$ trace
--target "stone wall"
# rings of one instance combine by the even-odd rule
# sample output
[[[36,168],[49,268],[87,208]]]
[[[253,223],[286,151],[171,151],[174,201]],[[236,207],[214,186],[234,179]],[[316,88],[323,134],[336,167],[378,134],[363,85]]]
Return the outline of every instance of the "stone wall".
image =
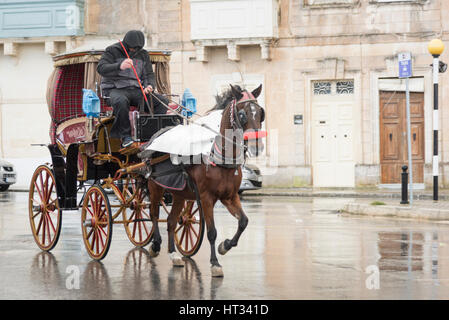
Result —
[[[240,61],[229,61],[226,47],[209,48],[209,62],[200,62],[190,36],[190,4],[188,0],[87,0],[85,7],[85,37],[74,38],[69,48],[107,40],[112,43],[131,29],[141,29],[147,36],[147,47],[172,50],[170,69],[172,92],[181,94],[188,87],[199,101],[198,113],[202,114],[214,104],[215,80],[223,78],[235,79],[241,76],[263,79],[266,114],[266,127],[269,131],[276,130],[277,140],[268,135],[267,143],[276,142],[277,151],[267,150],[267,159],[275,157],[279,168],[272,174],[268,174],[265,180],[266,186],[302,186],[313,185],[311,123],[311,81],[319,79],[355,79],[357,113],[355,117],[357,146],[355,154],[355,186],[377,185],[380,181],[379,154],[379,117],[378,82],[380,78],[397,77],[397,52],[412,51],[414,75],[424,78],[425,94],[426,116],[426,155],[425,180],[427,185],[431,185],[432,137],[432,89],[430,64],[432,60],[427,51],[427,44],[433,37],[440,37],[448,44],[449,16],[449,1],[427,0],[414,0],[396,3],[361,0],[279,0],[278,29],[279,37],[271,49],[271,60],[262,60],[260,47],[256,45],[243,46],[240,51]],[[447,108],[449,72],[440,75],[440,153],[442,184],[448,187],[449,137],[449,113]],[[5,121],[17,115],[10,105],[1,102],[3,111],[2,130],[3,148],[8,150],[8,158],[22,157],[20,149],[26,137],[16,133]],[[19,54],[15,57],[0,55],[0,63],[20,67],[26,64],[27,55],[39,48],[44,50],[43,45],[22,44],[18,46]],[[45,84],[52,69],[50,56],[43,54],[39,59],[42,70],[34,75],[36,83]],[[48,115],[41,111],[37,127],[47,135]],[[44,108],[44,90],[40,84],[39,107],[32,112]],[[294,114],[303,114],[303,125],[294,125],[293,119]],[[449,48],[440,58],[449,63]],[[4,83],[1,88],[3,93],[9,90],[9,83]],[[36,140],[41,140],[44,136],[32,133]],[[28,102],[36,98],[30,92]],[[16,73],[8,69],[5,74]],[[60,46],[60,53],[67,47]]]
[[[266,179],[267,183],[273,185],[313,185],[310,122],[310,79],[330,79],[349,78],[356,79],[358,113],[356,117],[359,143],[355,156],[356,186],[377,185],[380,181],[379,154],[378,78],[397,77],[397,54],[402,51],[412,51],[415,74],[425,78],[427,91],[431,91],[430,68],[431,58],[427,51],[427,42],[434,37],[447,38],[449,4],[444,1],[427,1],[415,0],[399,3],[350,0],[317,1],[307,0],[279,0],[279,38],[272,51],[271,61],[262,60],[257,46],[241,47],[241,59],[237,62],[228,60],[225,47],[210,48],[208,62],[197,62],[195,48],[190,40],[190,6],[187,0],[158,0],[124,1],[90,0],[89,5],[90,14],[85,25],[98,35],[108,35],[112,33],[123,33],[129,29],[136,28],[146,32],[150,46],[173,50],[171,65],[171,79],[173,92],[181,93],[188,86],[199,101],[199,113],[206,111],[213,103],[214,88],[212,83],[215,76],[235,73],[263,75],[264,80],[265,105],[267,113],[266,127],[270,130],[276,129],[278,133],[278,163],[281,168],[276,175]],[[448,161],[449,151],[449,129],[442,125],[448,120],[449,114],[444,106],[447,90],[440,90],[441,109],[440,116],[440,152],[442,161]],[[431,163],[431,138],[426,139],[426,164]],[[304,125],[293,124],[293,114],[304,114]],[[440,76],[442,88],[447,82],[447,73]],[[428,135],[431,130],[431,121],[427,120],[425,129]],[[101,17],[91,13],[101,7]],[[426,99],[426,109],[431,108],[432,100]],[[448,49],[441,58],[448,61]],[[426,182],[429,176],[426,165]],[[145,13],[137,8],[147,8]]]

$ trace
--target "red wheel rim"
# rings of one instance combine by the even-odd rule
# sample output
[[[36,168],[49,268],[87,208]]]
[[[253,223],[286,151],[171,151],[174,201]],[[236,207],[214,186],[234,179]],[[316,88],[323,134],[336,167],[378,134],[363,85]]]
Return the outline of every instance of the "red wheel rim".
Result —
[[[84,243],[88,252],[91,257],[97,260],[103,259],[106,255],[109,248],[112,231],[111,222],[111,215],[109,202],[104,193],[98,186],[93,186],[87,192],[83,203],[82,216],[82,226]]]
[[[149,243],[153,234],[154,228],[151,218],[148,200],[147,194],[144,189],[140,187],[136,187],[136,182],[134,181],[125,183],[123,194],[125,199],[130,199],[134,194],[134,198],[131,200],[130,205],[131,214],[128,219],[125,215],[125,220],[132,221],[125,224],[125,229],[130,240],[136,247],[143,247]],[[128,186],[131,183],[132,194],[130,191]]]
[[[29,195],[29,215],[32,232],[37,245],[43,250],[47,251],[52,249],[56,244],[59,237],[61,220],[60,210],[56,190],[55,181],[52,170],[45,166],[37,168],[32,178]]]
[[[195,201],[186,201],[182,212],[180,216],[179,222],[179,226],[175,229],[175,240],[177,248],[182,255],[187,256],[192,256],[198,251],[202,241],[204,229],[203,228],[203,222],[201,218],[199,207],[197,206]]]

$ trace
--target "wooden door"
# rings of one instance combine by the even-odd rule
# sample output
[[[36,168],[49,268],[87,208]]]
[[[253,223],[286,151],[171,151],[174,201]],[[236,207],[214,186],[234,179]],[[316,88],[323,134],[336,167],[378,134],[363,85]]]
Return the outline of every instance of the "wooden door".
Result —
[[[406,109],[406,98],[404,92],[392,92],[380,91],[380,151],[381,173],[381,182],[385,184],[393,184],[401,182],[402,165],[408,165],[407,132]],[[410,93],[411,142],[413,170],[413,183],[423,183],[424,163],[424,97],[423,93]]]

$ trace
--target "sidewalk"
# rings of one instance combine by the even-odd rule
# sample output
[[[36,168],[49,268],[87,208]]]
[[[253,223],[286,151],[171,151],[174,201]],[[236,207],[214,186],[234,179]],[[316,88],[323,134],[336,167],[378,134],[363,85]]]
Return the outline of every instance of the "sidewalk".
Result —
[[[346,214],[386,217],[407,218],[437,221],[449,221],[449,189],[439,189],[439,201],[433,201],[433,194],[432,190],[414,190],[414,196],[413,205],[401,205],[401,191],[396,189],[325,189],[299,188],[263,188],[259,190],[245,191],[242,197],[247,198],[259,196],[267,197],[272,196],[307,197],[327,197],[350,198],[347,203],[340,210]]]
[[[387,199],[398,199],[399,204],[401,197],[401,189],[380,189],[374,188],[370,189],[366,188],[361,189],[351,188],[261,188],[263,189],[245,191],[242,196],[244,197],[259,196],[281,196],[304,197],[330,197],[353,198],[372,198],[379,201]],[[413,192],[415,200],[433,200],[433,195],[432,190],[414,190]],[[439,189],[439,200],[449,201],[449,189]]]

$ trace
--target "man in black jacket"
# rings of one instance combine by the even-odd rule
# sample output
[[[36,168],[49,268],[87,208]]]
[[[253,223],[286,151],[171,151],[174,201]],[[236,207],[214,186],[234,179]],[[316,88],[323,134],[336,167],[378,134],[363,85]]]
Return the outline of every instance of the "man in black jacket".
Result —
[[[109,103],[113,108],[113,112],[115,119],[111,132],[111,137],[122,139],[122,147],[127,147],[132,145],[131,131],[129,117],[129,109],[130,105],[139,106],[143,101],[143,95],[133,70],[133,65],[139,77],[145,93],[150,101],[149,94],[152,92],[167,105],[169,101],[164,97],[154,93],[155,83],[155,77],[149,55],[147,51],[143,49],[145,42],[144,34],[140,31],[134,30],[127,32],[122,42],[129,55],[129,60],[119,42],[107,47],[97,66],[98,73],[102,76],[101,85],[103,96],[109,96]],[[166,113],[166,109],[157,99],[153,99],[154,109],[155,114],[162,113]]]

